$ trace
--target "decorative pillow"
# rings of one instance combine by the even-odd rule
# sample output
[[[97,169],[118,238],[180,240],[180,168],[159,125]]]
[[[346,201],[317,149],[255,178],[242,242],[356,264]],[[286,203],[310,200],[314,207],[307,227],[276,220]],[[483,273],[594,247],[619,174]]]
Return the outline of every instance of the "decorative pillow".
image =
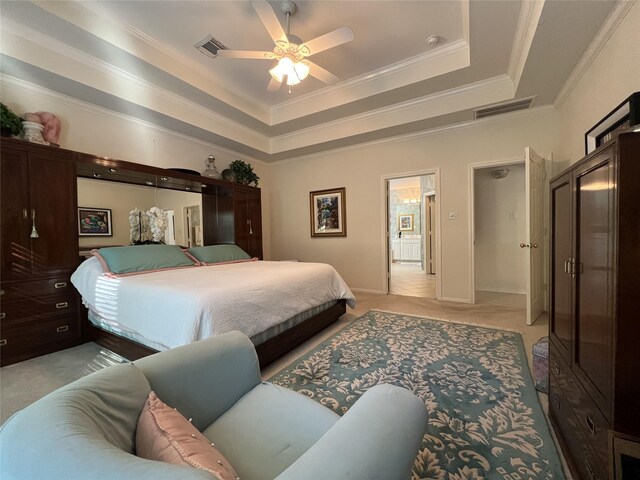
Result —
[[[238,478],[233,468],[226,459],[204,435],[200,432],[183,416],[176,410],[171,408],[159,399],[154,391],[150,392],[138,421],[136,433],[136,452],[137,456],[152,460],[161,461],[177,465],[182,465],[194,467],[207,471],[221,480],[234,480]]]
[[[237,245],[231,244],[226,244],[222,245],[215,245],[200,247],[193,247],[187,251],[199,261],[205,263],[218,263],[250,259],[251,257]]]
[[[153,271],[174,268],[195,266],[194,262],[187,257],[177,245],[139,245],[137,246],[113,247],[102,248],[98,250],[92,250],[92,254],[98,258],[106,273],[122,274],[136,272]]]

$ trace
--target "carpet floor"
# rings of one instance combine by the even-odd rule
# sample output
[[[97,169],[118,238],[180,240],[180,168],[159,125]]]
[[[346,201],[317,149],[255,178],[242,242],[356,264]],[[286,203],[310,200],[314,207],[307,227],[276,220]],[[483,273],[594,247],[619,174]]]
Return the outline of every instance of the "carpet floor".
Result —
[[[407,388],[424,401],[430,419],[414,465],[413,479],[529,478],[564,478],[558,455],[531,379],[521,335],[517,333],[465,324],[432,320],[408,315],[370,311],[270,378],[272,382],[297,391],[342,414],[369,388],[380,383],[390,383]]]

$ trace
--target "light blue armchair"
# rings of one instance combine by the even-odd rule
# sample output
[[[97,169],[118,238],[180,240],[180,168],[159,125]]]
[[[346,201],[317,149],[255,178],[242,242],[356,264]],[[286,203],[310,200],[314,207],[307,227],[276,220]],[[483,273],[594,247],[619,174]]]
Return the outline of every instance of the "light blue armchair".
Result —
[[[198,469],[148,460],[135,456],[134,438],[138,418],[150,390],[154,390],[164,402],[176,408],[210,439],[229,461],[242,480],[259,479],[407,479],[425,429],[426,415],[424,404],[406,390],[388,385],[376,386],[363,395],[342,418],[304,395],[261,381],[258,361],[252,343],[241,333],[233,332],[151,356],[129,364],[113,366],[87,376],[41,399],[10,418],[0,430],[0,474],[4,480],[15,479],[137,479],[170,480],[212,479],[208,473]]]

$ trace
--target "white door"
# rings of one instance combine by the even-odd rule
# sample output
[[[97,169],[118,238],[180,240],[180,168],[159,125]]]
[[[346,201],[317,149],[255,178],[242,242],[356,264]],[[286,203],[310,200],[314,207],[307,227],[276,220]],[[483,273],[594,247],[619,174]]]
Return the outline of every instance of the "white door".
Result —
[[[525,147],[526,215],[526,237],[519,246],[527,250],[527,325],[532,325],[544,310],[544,222],[543,199],[545,183],[545,176],[544,159],[534,152],[530,147]]]

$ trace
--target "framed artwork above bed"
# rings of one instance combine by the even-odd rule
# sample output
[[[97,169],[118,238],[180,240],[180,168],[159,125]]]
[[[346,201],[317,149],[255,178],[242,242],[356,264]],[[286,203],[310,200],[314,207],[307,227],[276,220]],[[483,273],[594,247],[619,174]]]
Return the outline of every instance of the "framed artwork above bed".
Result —
[[[333,189],[314,191],[310,192],[310,199],[311,237],[325,237],[346,236],[346,189],[342,187]]]
[[[78,230],[79,236],[113,236],[112,230],[111,209],[84,207],[78,207]]]

